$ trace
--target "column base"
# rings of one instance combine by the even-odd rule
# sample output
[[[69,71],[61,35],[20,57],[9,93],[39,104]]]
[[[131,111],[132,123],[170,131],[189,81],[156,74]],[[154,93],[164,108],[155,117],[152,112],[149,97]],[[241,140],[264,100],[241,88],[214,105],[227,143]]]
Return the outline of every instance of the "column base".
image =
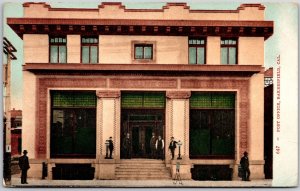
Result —
[[[95,179],[97,179],[110,180],[115,179],[115,167],[116,169],[115,160],[113,159],[107,159],[105,160],[101,160],[99,164],[95,164]]]

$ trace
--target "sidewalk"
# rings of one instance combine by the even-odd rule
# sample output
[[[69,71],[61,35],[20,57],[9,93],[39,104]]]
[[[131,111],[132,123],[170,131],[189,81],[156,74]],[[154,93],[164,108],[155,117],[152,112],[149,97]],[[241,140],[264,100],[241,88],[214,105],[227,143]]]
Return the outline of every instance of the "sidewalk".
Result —
[[[20,184],[20,180],[19,176],[13,176],[12,179],[12,183],[11,187],[272,187],[272,180],[254,180],[247,182],[238,180],[230,181],[201,181],[187,180],[183,180],[183,185],[178,183],[174,185],[173,180],[50,180],[32,179],[28,179],[28,184]]]

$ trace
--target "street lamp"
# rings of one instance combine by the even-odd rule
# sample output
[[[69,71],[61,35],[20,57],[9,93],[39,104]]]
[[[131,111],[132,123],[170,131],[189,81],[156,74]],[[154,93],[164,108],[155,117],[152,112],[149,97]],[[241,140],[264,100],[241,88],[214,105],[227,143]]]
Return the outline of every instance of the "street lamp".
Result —
[[[181,156],[181,149],[180,149],[182,145],[182,142],[180,140],[177,142],[178,148],[179,146],[179,151],[178,158],[176,159],[181,160],[182,159]]]
[[[109,140],[107,140],[105,141],[106,149],[106,155],[105,159],[109,159],[108,154]]]

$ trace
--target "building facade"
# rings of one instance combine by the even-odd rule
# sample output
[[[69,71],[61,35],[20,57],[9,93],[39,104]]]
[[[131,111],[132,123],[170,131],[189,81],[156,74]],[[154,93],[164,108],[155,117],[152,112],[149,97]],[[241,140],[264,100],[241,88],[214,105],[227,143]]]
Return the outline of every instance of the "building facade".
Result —
[[[237,170],[240,159],[245,151],[249,152],[251,175],[253,179],[264,179],[264,42],[273,34],[273,22],[264,20],[264,6],[260,4],[243,4],[235,10],[193,10],[184,3],[168,3],[160,9],[128,9],[120,3],[110,3],[106,2],[93,9],[63,8],[54,8],[44,3],[24,3],[24,18],[8,18],[7,23],[24,40],[23,93],[23,120],[22,147],[28,150],[31,166],[29,175],[33,177],[42,177],[42,162],[47,164],[48,178],[53,178],[55,167],[64,164],[88,164],[95,169],[93,177],[97,179],[115,179],[116,167],[125,159],[123,144],[125,135],[129,132],[131,141],[131,158],[149,158],[151,150],[149,143],[152,133],[162,136],[165,141],[164,153],[164,163],[174,177],[176,166],[176,160],[172,160],[168,148],[171,136],[182,143],[181,148],[181,178],[191,179],[196,168],[209,167],[225,167],[232,170],[233,179],[237,178]],[[114,143],[113,159],[106,159],[106,140],[111,136]],[[174,155],[180,154],[178,146]]]
[[[16,156],[20,156],[22,152],[22,110],[15,110],[15,108],[12,108],[14,109],[10,111],[11,113],[11,155],[12,157]]]

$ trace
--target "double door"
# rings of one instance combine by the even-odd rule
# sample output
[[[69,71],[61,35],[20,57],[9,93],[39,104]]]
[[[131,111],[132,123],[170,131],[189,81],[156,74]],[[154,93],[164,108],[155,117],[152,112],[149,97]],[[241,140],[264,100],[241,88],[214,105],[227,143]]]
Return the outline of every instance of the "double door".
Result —
[[[159,135],[163,137],[163,134],[162,125],[153,123],[143,123],[139,122],[137,123],[132,123],[130,128],[132,137],[132,157],[139,158],[150,158],[151,156],[151,151],[150,142],[152,135],[153,132],[157,138]]]
[[[131,145],[131,158],[151,158],[151,152],[150,141],[153,133],[156,137],[160,136],[164,139],[164,121],[163,112],[156,112],[154,113],[149,111],[142,113],[138,112],[128,111],[127,115],[122,120],[122,134],[124,138],[128,134],[130,135]],[[123,144],[123,138],[120,143]]]

